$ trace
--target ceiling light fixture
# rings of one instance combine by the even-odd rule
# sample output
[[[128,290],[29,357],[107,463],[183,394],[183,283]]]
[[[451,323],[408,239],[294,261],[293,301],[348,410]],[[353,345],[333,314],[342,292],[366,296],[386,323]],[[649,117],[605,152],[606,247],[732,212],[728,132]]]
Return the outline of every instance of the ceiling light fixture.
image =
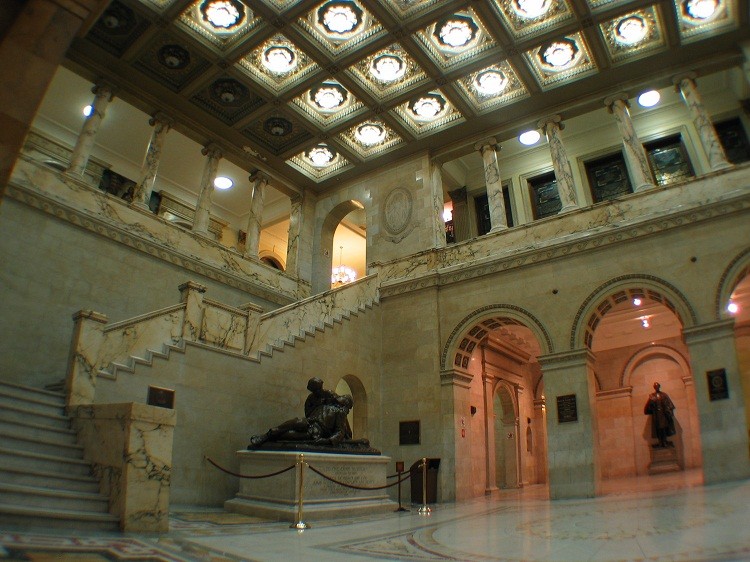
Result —
[[[476,26],[472,21],[465,18],[452,18],[445,22],[440,28],[437,33],[439,39],[442,44],[455,48],[467,46],[476,36],[477,30]]]
[[[87,105],[83,107],[82,112],[85,117],[89,117],[92,114],[93,110],[93,106],[91,105]]]
[[[635,45],[642,41],[648,34],[648,24],[642,17],[635,15],[631,15],[620,20],[615,27],[615,39],[618,43],[629,46]]]
[[[374,58],[370,65],[370,70],[374,77],[383,82],[393,82],[403,77],[406,71],[406,65],[401,58],[391,54],[384,54]]]
[[[289,72],[295,69],[297,65],[298,59],[294,52],[289,48],[285,46],[272,46],[265,50],[262,57],[262,63],[264,67],[273,73],[277,74],[281,74]]]
[[[642,300],[641,299],[636,297],[636,298],[632,299],[634,300],[632,301],[634,306],[639,306],[642,304]]]
[[[356,272],[351,268],[342,264],[343,246],[340,246],[340,261],[339,266],[333,268],[331,279],[332,288],[340,286],[344,284],[350,283],[356,280]]]
[[[656,105],[660,100],[660,95],[658,91],[654,90],[649,90],[639,95],[638,100],[639,105],[646,108],[652,107]]]
[[[640,318],[642,326],[645,329],[647,329],[651,327],[650,321],[648,316],[644,316]]]
[[[327,31],[332,34],[343,35],[349,34],[361,25],[363,13],[353,2],[345,1],[334,1],[322,6],[318,12],[320,25]]]
[[[551,0],[514,0],[511,5],[512,5],[513,9],[518,15],[527,19],[532,19],[540,17],[548,12],[552,4]]]
[[[355,137],[363,146],[373,146],[379,144],[385,140],[386,132],[384,128],[380,125],[372,123],[366,123],[356,128],[355,133]]]
[[[549,44],[542,54],[543,61],[550,66],[557,68],[564,68],[573,62],[578,51],[574,43],[568,40],[556,41]]]
[[[528,146],[534,145],[539,141],[541,137],[540,133],[536,130],[531,130],[523,132],[519,135],[518,139],[521,144]]]
[[[727,310],[730,314],[734,315],[738,313],[739,311],[739,306],[737,303],[730,301],[727,306]]]
[[[233,180],[227,177],[223,176],[217,176],[214,181],[214,188],[221,190],[225,190],[230,189],[233,185]]]
[[[245,6],[237,0],[206,0],[200,6],[200,11],[205,21],[209,23],[212,27],[221,30],[228,30],[240,24],[245,18]]]
[[[474,85],[479,93],[487,95],[496,95],[505,90],[509,82],[507,76],[502,72],[495,70],[488,70],[478,74],[474,80]]]
[[[312,92],[312,101],[321,109],[328,111],[334,110],[342,106],[346,99],[346,91],[342,88],[335,85],[324,85]]]
[[[711,18],[716,12],[719,6],[719,0],[686,0],[684,3],[684,8],[689,16],[695,19],[705,20]]]
[[[312,164],[314,166],[318,168],[324,168],[332,163],[336,155],[327,145],[321,144],[310,149],[306,154],[307,158]]]
[[[441,96],[434,94],[418,98],[409,104],[409,108],[415,116],[423,120],[431,120],[437,117],[445,108],[445,101]]]

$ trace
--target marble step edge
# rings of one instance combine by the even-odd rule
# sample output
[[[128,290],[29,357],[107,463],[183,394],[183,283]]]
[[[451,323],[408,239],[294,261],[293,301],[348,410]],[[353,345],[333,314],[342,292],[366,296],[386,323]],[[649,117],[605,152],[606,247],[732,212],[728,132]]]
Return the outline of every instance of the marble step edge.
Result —
[[[76,431],[69,427],[59,427],[50,425],[46,425],[25,420],[17,420],[6,418],[5,415],[6,408],[0,411],[0,423],[15,425],[23,427],[32,430],[38,430],[45,431],[75,438],[78,435]],[[18,409],[15,411],[23,411]],[[70,421],[66,417],[65,420]]]
[[[10,515],[28,516],[36,518],[41,518],[75,520],[94,522],[119,523],[119,518],[109,513],[103,513],[73,510],[28,507],[11,504],[7,504],[0,501],[0,513]]]
[[[14,401],[26,404],[30,407],[34,407],[54,409],[64,409],[65,405],[65,398],[62,396],[53,400],[49,398],[25,396],[19,393],[11,391],[9,392],[4,388],[0,386],[0,401]]]
[[[4,465],[0,460],[0,472],[15,473],[19,473],[30,476],[42,478],[51,481],[69,481],[81,484],[92,484],[99,485],[97,478],[92,475],[81,475],[66,473],[54,472],[43,470],[39,470],[33,467],[26,467],[22,468]]]
[[[8,405],[2,405],[2,410],[8,412],[18,412],[30,416],[34,416],[65,423],[69,423],[71,419],[61,414],[43,412],[35,410],[29,410],[28,408],[20,407],[16,404],[10,404]]]
[[[152,366],[154,358],[169,360],[172,351],[183,353],[185,352],[185,343],[183,339],[176,343],[162,343],[162,350],[146,349],[142,357],[137,355],[131,355],[126,358],[125,362],[112,362],[106,367],[98,371],[97,375],[101,377],[116,380],[118,376],[119,372],[134,374],[137,365],[141,365]]]
[[[90,468],[92,463],[78,458],[65,457],[43,453],[39,453],[31,451],[22,450],[4,447],[0,447],[0,455],[4,454],[9,456],[22,457],[26,457],[31,463],[34,460],[44,461],[59,462],[59,463],[85,467]]]
[[[55,447],[64,450],[72,451],[70,453],[79,453],[82,458],[84,451],[84,447],[76,443],[69,443],[67,444],[49,440],[11,432],[0,429],[0,439],[6,443],[5,439],[9,438],[16,441],[22,441],[28,443],[33,443],[50,447]]]
[[[0,493],[8,493],[25,494],[46,497],[54,497],[60,499],[76,499],[109,503],[109,498],[101,493],[95,492],[82,492],[49,488],[19,484],[4,483],[0,481]]]
[[[42,389],[8,381],[0,380],[0,388],[4,387],[8,387],[33,394],[37,394],[43,397],[54,398],[62,400],[64,403],[65,397],[64,392],[52,391],[53,390]]]

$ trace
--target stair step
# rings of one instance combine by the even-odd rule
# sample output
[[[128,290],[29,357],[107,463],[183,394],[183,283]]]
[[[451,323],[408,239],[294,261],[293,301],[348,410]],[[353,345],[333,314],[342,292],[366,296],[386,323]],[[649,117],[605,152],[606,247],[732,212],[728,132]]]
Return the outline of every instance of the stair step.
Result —
[[[65,396],[63,391],[45,390],[6,381],[0,381],[0,394],[4,391],[9,394],[29,397],[39,399],[54,400],[59,402],[64,405],[65,401]]]
[[[10,484],[22,485],[61,490],[95,493],[99,492],[99,483],[92,475],[75,475],[64,473],[36,470],[29,466],[21,467],[12,467],[0,464],[0,481]]]
[[[57,456],[74,459],[83,459],[83,447],[75,443],[64,443],[57,440],[52,440],[26,435],[22,430],[23,428],[8,431],[0,428],[0,440],[7,449]]]
[[[26,530],[30,528],[47,529],[70,529],[78,531],[115,531],[119,529],[119,521],[117,517],[107,513],[96,513],[59,509],[50,509],[27,507],[12,505],[0,501],[0,525],[4,528],[15,528]]]
[[[61,416],[65,414],[65,405],[64,400],[57,400],[50,398],[30,396],[22,393],[15,393],[6,387],[0,389],[0,408],[4,408],[7,406],[14,406],[17,408],[22,408],[27,411],[36,413],[57,415]]]
[[[28,410],[23,407],[23,403],[19,402],[11,404],[2,404],[0,411],[4,420],[41,426],[45,426],[63,430],[70,429],[70,419],[64,415],[53,413],[44,413]]]
[[[27,507],[41,507],[47,509],[60,509],[70,511],[75,511],[99,513],[108,513],[109,502],[108,498],[97,493],[87,493],[56,490],[48,488],[38,488],[34,486],[0,483],[0,494],[5,505],[17,505]]]
[[[28,438],[38,438],[47,441],[63,444],[75,444],[77,440],[76,432],[69,428],[62,428],[45,425],[26,422],[5,418],[4,411],[0,411],[0,433],[5,433],[20,434]]]
[[[0,451],[0,465],[15,468],[22,468],[29,467],[35,470],[77,475],[78,476],[88,476],[91,472],[90,464],[81,459],[77,459],[67,458],[55,455],[42,454],[19,450],[9,449],[1,446]]]

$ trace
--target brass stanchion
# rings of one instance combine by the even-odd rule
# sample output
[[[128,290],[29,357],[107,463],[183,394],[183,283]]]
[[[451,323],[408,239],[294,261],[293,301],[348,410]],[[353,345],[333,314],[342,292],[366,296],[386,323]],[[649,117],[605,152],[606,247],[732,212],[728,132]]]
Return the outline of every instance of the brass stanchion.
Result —
[[[422,474],[423,478],[422,486],[423,504],[419,507],[418,512],[419,515],[427,516],[431,514],[431,510],[427,504],[427,458],[422,458]]]
[[[394,511],[396,512],[409,511],[402,506],[401,486],[402,474],[404,471],[404,461],[396,461],[396,467],[398,482],[398,508]]]
[[[299,454],[297,463],[299,467],[298,490],[298,504],[296,521],[289,527],[301,531],[311,527],[302,520],[303,515],[304,475],[304,467],[305,463],[303,454]]]

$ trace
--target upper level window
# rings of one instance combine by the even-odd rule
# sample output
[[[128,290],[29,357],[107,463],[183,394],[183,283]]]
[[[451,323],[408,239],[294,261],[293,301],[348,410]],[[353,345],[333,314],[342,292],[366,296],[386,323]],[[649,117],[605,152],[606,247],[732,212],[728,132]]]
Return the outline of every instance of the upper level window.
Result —
[[[557,182],[554,172],[549,172],[527,180],[529,186],[535,220],[558,214],[562,207],[557,188]]]
[[[664,186],[683,181],[694,177],[694,172],[680,134],[678,134],[644,144],[651,167],[658,185]]]
[[[625,161],[621,151],[620,152],[584,163],[594,203],[616,198],[632,192],[632,186],[629,178]]]
[[[489,208],[488,195],[485,193],[474,197],[475,208],[477,221],[477,234],[481,236],[488,233],[492,229],[491,218]],[[510,193],[510,186],[507,182],[502,184],[503,195],[507,225],[510,227],[514,226],[513,215]]]
[[[750,143],[740,118],[737,117],[714,124],[714,125],[727,158],[731,163],[735,164],[750,161]]]

